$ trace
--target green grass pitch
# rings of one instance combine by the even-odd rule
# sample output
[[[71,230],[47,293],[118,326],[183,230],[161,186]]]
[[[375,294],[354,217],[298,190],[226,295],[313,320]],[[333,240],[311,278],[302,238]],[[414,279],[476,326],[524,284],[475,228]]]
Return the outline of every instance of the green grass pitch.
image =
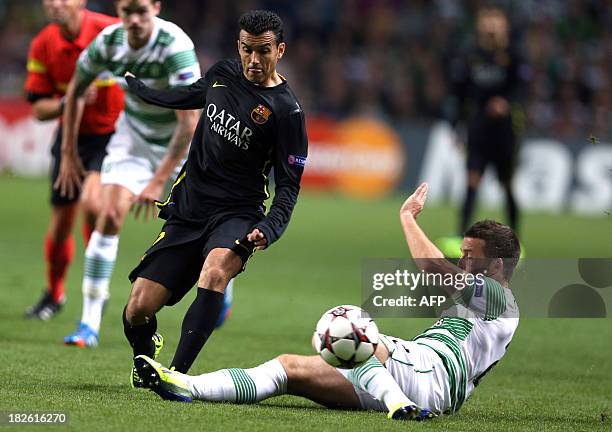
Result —
[[[512,430],[543,431],[568,430],[612,430],[610,415],[612,387],[612,322],[608,319],[523,319],[507,355],[487,377],[457,415],[444,417],[427,424],[392,423],[381,413],[325,410],[306,400],[286,396],[251,406],[203,403],[183,404],[161,401],[153,392],[130,389],[128,380],[132,354],[123,335],[120,315],[130,290],[126,275],[158,233],[159,221],[146,224],[129,220],[121,238],[119,256],[111,287],[112,296],[104,318],[100,347],[92,350],[64,347],[61,338],[73,330],[80,313],[80,284],[83,248],[80,242],[67,283],[68,305],[55,320],[45,323],[24,320],[23,309],[39,296],[43,283],[42,239],[48,219],[47,180],[0,177],[2,204],[0,231],[0,371],[0,411],[63,411],[69,414],[69,425],[47,427],[59,430],[120,430],[141,431],[184,430],[311,430],[421,430],[477,431]],[[401,257],[406,255],[397,215],[401,197],[371,203],[305,194],[301,198],[288,231],[270,250],[257,253],[245,273],[236,280],[234,314],[222,330],[215,333],[192,368],[192,372],[204,372],[226,367],[251,367],[283,352],[311,354],[310,338],[315,322],[326,308],[343,303],[359,303],[361,260],[368,257]],[[530,257],[611,257],[612,218],[535,215],[524,216],[523,240]],[[164,309],[159,316],[160,329],[167,341],[160,358],[163,363],[171,361],[184,312],[194,295],[193,291],[176,307]],[[433,238],[453,232],[456,215],[452,208],[427,208],[421,218],[425,231]],[[386,320],[377,320],[384,333],[410,338],[433,320]],[[42,426],[20,426],[10,430],[41,430]],[[485,216],[498,217],[496,212]]]

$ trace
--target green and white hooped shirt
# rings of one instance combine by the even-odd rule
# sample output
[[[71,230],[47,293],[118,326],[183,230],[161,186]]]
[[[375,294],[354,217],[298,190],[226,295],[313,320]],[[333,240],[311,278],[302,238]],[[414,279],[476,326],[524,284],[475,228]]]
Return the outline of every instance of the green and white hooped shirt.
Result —
[[[417,343],[430,347],[440,356],[449,375],[452,406],[451,412],[457,411],[485,375],[504,355],[518,325],[519,311],[516,301],[510,289],[502,287],[500,283],[486,276],[479,284],[478,280],[473,284],[458,292],[452,297],[456,304],[445,311],[435,324],[413,339]]]
[[[127,123],[133,131],[150,144],[166,147],[176,127],[176,116],[174,110],[149,105],[130,93],[123,77],[126,71],[130,71],[148,86],[157,89],[164,89],[192,84],[202,76],[194,48],[194,44],[181,28],[171,22],[155,17],[153,31],[148,43],[137,51],[130,47],[127,40],[127,32],[121,24],[115,24],[105,28],[80,55],[77,65],[77,74],[90,81],[104,71],[110,71],[125,91],[125,107],[124,112]]]

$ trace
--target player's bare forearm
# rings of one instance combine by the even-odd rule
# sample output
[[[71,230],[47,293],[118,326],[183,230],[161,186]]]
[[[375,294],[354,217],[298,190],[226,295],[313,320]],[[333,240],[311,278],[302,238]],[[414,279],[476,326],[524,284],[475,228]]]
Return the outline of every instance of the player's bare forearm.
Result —
[[[422,270],[428,273],[451,274],[463,273],[465,271],[446,260],[443,254],[427,236],[419,226],[415,218],[412,214],[401,214],[400,218],[405,237],[408,247],[417,267]],[[449,294],[453,295],[457,290],[454,286],[446,284],[442,286]]]
[[[442,253],[429,239],[417,223],[416,219],[423,209],[426,201],[428,191],[428,187],[427,183],[422,183],[415,191],[412,195],[407,198],[400,210],[400,218],[405,238],[411,254],[418,268],[429,273],[450,273],[454,274],[464,272],[460,268],[447,261]]]
[[[144,220],[148,220],[153,214],[154,203],[160,199],[165,184],[183,158],[187,150],[197,123],[198,111],[177,111],[178,124],[172,137],[165,155],[161,161],[153,177],[141,193],[134,198],[134,205],[133,209],[135,218],[138,218],[144,208]]]
[[[440,259],[444,259],[444,255],[442,253],[425,234],[416,221],[415,217],[412,214],[408,213],[400,216],[402,226],[408,247],[413,258],[418,260],[418,262],[425,262],[425,259],[431,259],[435,260]]]
[[[60,171],[54,187],[60,191],[61,196],[65,196],[71,198],[75,197],[82,181],[85,171],[78,155],[77,146],[79,129],[85,103],[84,99],[80,97],[79,98],[81,87],[86,88],[89,83],[81,84],[79,82],[78,74],[75,74],[69,84],[67,90],[65,98],[63,118]]]
[[[153,181],[164,184],[172,174],[177,166],[185,155],[197,124],[199,112],[194,110],[188,111],[176,111],[178,122],[176,130],[171,139],[166,153],[154,175]]]
[[[91,81],[85,80],[76,73],[72,78],[69,84],[64,98],[62,147],[61,145],[62,154],[74,154],[76,151],[76,144],[78,137],[79,128],[84,108],[84,101],[81,97],[84,93]]]
[[[46,121],[55,119],[61,117],[63,111],[62,106],[62,100],[57,98],[51,97],[44,97],[46,98],[39,99],[32,104],[32,111],[33,115],[37,120],[42,121]]]

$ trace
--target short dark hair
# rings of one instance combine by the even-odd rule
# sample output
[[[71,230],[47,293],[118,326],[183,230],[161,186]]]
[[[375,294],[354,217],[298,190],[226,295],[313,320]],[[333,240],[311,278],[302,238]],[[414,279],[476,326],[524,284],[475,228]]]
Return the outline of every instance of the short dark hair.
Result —
[[[485,242],[484,249],[486,258],[502,258],[504,265],[503,274],[505,279],[509,281],[520,257],[521,249],[518,238],[512,229],[508,226],[492,220],[481,220],[469,227],[463,237],[481,239]]]
[[[253,35],[259,35],[267,31],[271,31],[274,33],[276,42],[277,45],[284,41],[283,28],[283,23],[280,17],[273,12],[265,10],[252,10],[245,13],[240,17],[239,24],[240,28]]]
[[[159,3],[162,1],[160,0],[150,0],[153,5],[157,3]],[[114,0],[115,5],[117,5],[118,4],[120,0]]]

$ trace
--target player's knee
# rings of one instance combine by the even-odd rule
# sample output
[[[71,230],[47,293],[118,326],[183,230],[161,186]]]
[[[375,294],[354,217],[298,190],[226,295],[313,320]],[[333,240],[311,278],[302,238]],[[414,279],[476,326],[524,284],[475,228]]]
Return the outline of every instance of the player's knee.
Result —
[[[129,299],[126,309],[126,318],[130,323],[134,324],[138,324],[144,321],[148,317],[154,313],[154,310],[144,296],[136,296],[132,295]]]
[[[100,201],[94,197],[90,195],[91,196],[82,196],[80,202],[81,207],[84,213],[88,216],[95,216],[101,213],[101,208]]]
[[[100,215],[97,226],[105,234],[113,234],[118,232],[120,228],[121,224],[121,216],[119,210],[112,206],[110,206],[101,210]]]
[[[126,307],[126,317],[129,322],[132,323],[141,321],[152,314],[156,311],[154,305],[151,305],[143,285],[137,280],[134,286]]]
[[[225,269],[219,265],[209,265],[204,268],[200,276],[199,281],[199,287],[206,288],[215,291],[220,292],[224,292],[227,285],[231,277],[226,269]]]
[[[283,354],[276,357],[276,358],[282,365],[289,380],[295,381],[300,379],[302,374],[301,372],[303,368],[300,365],[300,357],[296,355],[288,354]]]

